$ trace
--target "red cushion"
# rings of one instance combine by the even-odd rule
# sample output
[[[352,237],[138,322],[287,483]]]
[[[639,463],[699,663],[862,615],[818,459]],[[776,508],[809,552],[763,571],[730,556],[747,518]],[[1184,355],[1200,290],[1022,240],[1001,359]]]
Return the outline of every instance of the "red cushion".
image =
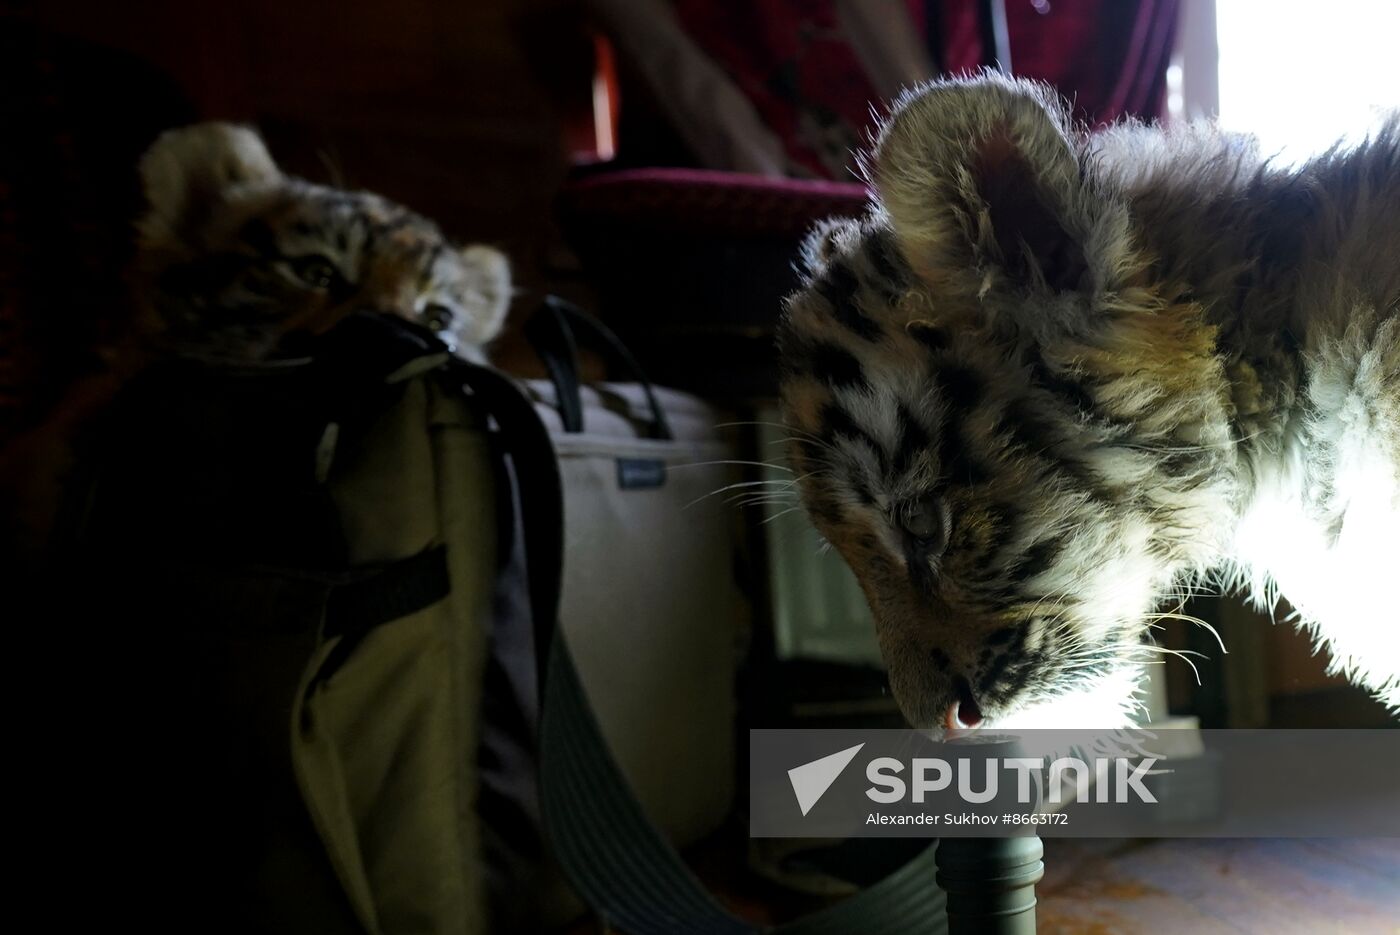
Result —
[[[870,191],[862,184],[814,180],[799,180],[691,169],[651,168],[604,173],[569,183],[560,196],[566,224],[573,228],[618,227],[691,235],[744,236],[801,236],[818,220],[831,216],[853,216],[865,212]]]

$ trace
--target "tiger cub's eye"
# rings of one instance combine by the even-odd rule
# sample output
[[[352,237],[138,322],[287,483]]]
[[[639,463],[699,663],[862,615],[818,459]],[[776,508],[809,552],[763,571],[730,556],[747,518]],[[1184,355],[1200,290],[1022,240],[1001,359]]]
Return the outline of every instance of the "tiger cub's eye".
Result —
[[[315,289],[328,289],[339,280],[339,273],[329,260],[322,256],[315,255],[294,259],[291,263],[292,270],[303,283]]]
[[[930,552],[941,552],[947,536],[947,523],[946,512],[940,500],[931,496],[908,504],[901,513],[900,519],[903,530],[920,549]]]

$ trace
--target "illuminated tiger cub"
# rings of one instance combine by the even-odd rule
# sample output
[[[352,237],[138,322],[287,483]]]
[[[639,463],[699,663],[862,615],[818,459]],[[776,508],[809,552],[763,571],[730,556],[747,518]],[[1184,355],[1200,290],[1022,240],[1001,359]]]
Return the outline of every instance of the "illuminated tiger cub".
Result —
[[[1284,594],[1340,671],[1400,709],[1400,124],[1393,118],[1366,142],[1290,170],[1269,165],[1250,142],[1201,127],[1169,131],[1129,124],[1089,137],[1072,127],[1063,102],[1040,85],[989,75],[929,85],[899,99],[863,166],[877,196],[865,218],[824,222],[804,246],[805,284],[789,301],[779,339],[785,368],[782,396],[802,498],[816,525],[854,570],[872,607],[895,698],[915,726],[1117,727],[1131,714],[1153,608],[1197,575],[1244,587],[1261,606]]]
[[[143,303],[163,341],[183,353],[212,357],[259,358],[274,352],[279,341],[289,333],[323,331],[349,312],[366,309],[398,315],[425,325],[467,357],[481,359],[483,346],[500,331],[510,298],[509,266],[503,254],[486,246],[456,247],[447,241],[434,223],[377,195],[325,187],[281,174],[256,132],[223,123],[208,123],[165,133],[143,157],[140,169],[150,208],[139,226]]]

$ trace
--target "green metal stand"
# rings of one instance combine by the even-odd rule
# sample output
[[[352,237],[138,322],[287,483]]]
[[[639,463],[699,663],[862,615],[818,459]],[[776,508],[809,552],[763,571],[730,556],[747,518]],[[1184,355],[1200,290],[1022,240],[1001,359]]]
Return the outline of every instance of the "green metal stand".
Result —
[[[1037,836],[994,839],[945,838],[940,841],[936,854],[937,882],[947,895],[948,932],[952,935],[1034,935],[1036,930],[1035,911],[1035,885],[1043,876],[1043,844]]]

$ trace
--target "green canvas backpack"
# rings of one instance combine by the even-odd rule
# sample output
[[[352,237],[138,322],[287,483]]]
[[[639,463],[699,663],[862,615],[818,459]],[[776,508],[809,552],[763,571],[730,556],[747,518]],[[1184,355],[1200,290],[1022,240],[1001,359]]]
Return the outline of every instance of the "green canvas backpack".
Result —
[[[364,315],[338,328],[314,357],[250,368],[171,363],[146,373],[124,393],[97,447],[67,562],[95,570],[84,613],[112,680],[106,699],[138,778],[120,806],[131,813],[127,831],[143,843],[123,870],[162,883],[144,907],[187,931],[487,931],[481,827],[476,813],[480,708],[498,564],[496,465],[482,414],[436,342],[384,319]]]

